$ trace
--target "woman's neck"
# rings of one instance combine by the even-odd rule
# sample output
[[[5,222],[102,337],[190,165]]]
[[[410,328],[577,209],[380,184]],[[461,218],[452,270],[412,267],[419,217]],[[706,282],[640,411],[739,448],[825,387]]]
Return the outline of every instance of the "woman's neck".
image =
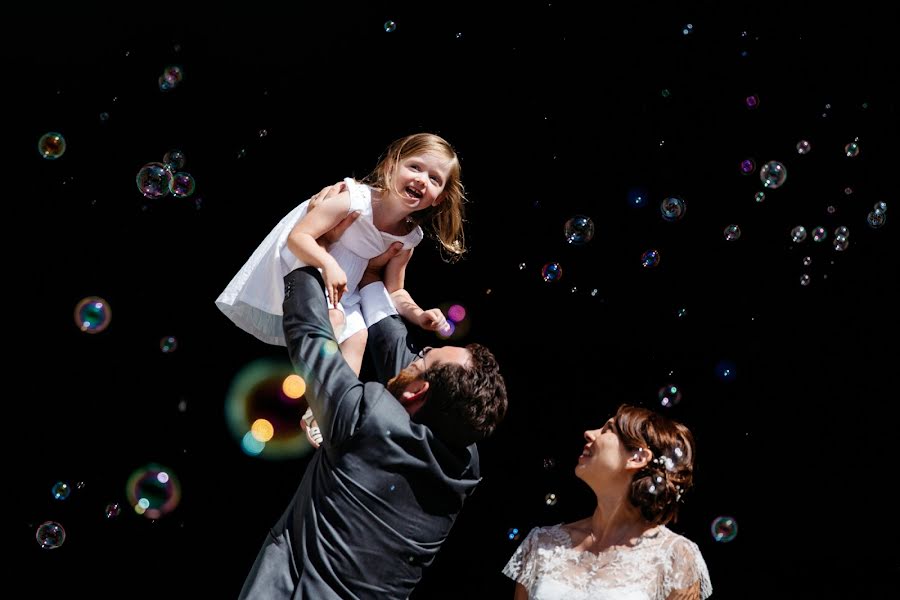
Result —
[[[626,544],[633,539],[641,536],[644,532],[653,527],[652,523],[643,518],[639,509],[633,506],[625,495],[613,495],[605,496],[601,494],[597,494],[598,501],[594,513],[590,519],[590,525],[591,548],[598,551],[612,546]]]
[[[398,207],[386,201],[387,197],[390,192],[386,190],[373,190],[372,195],[372,205],[373,223],[378,230],[398,235],[403,235],[409,231],[406,223],[411,212]]]

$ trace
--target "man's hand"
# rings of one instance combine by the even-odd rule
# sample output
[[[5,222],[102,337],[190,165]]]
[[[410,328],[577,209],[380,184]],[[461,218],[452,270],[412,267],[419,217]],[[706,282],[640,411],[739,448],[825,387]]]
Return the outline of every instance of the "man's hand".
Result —
[[[370,259],[360,281],[359,287],[360,289],[371,283],[382,280],[382,274],[389,261],[399,254],[403,247],[403,243],[398,241],[391,244],[387,250],[379,255]]]
[[[422,312],[417,319],[417,323],[422,329],[444,333],[449,332],[450,326],[444,315],[440,309],[436,308]]]
[[[360,214],[357,210],[349,214],[337,225],[330,231],[320,236],[317,240],[320,245],[326,248],[338,240],[347,228],[349,228]],[[329,199],[346,190],[346,185],[343,181],[326,187],[312,197],[308,206],[307,211],[311,211]]]

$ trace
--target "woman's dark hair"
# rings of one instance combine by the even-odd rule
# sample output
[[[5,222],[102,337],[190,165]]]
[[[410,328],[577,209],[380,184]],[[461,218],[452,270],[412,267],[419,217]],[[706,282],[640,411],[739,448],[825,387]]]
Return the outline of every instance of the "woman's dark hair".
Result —
[[[631,487],[630,501],[639,509],[645,519],[655,524],[664,524],[676,520],[681,499],[693,485],[693,473],[695,454],[695,442],[692,434],[686,426],[654,411],[622,404],[613,418],[618,435],[629,451],[636,451],[640,448],[648,449],[653,455],[646,467],[635,473]]]

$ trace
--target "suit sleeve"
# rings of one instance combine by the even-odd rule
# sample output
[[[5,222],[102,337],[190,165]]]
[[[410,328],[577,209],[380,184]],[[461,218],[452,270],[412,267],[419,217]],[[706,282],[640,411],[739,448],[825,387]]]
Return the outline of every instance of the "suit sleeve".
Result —
[[[293,271],[284,278],[285,296],[283,304],[283,319],[285,339],[291,361],[296,371],[306,382],[306,397],[322,431],[326,445],[336,446],[351,436],[357,429],[362,414],[364,386],[345,361],[336,342],[328,316],[323,281],[318,270],[312,267],[304,267]]]
[[[366,321],[369,326],[367,348],[375,366],[377,380],[384,384],[414,360],[415,355],[408,340],[408,331],[402,319],[397,313],[382,283],[371,283],[360,290],[361,305]]]

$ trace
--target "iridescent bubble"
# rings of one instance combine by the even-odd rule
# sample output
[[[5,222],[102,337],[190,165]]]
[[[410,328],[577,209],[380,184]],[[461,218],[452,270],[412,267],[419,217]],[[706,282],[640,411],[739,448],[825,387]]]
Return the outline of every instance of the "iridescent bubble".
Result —
[[[119,503],[109,503],[105,508],[104,512],[106,519],[113,519],[119,516],[121,511]]]
[[[814,229],[812,233],[812,237],[814,242],[820,242],[824,241],[827,237],[827,232],[824,227],[820,226]]]
[[[786,169],[783,164],[777,161],[769,161],[760,169],[760,177],[764,187],[768,189],[775,189],[779,187],[784,183],[787,174]]]
[[[846,187],[844,190],[845,195],[850,195],[853,193],[853,189],[849,187]]]
[[[225,408],[228,430],[234,441],[247,454],[265,459],[295,459],[311,452],[311,447],[300,427],[300,416],[306,408],[306,401],[300,398],[306,390],[306,382],[292,377],[296,373],[288,360],[261,359],[250,363],[243,367],[233,379],[226,395]],[[250,434],[251,426],[259,419],[266,419],[273,427],[274,433],[271,440],[262,445]],[[321,353],[330,355],[339,352],[338,345],[331,339],[322,344]],[[255,444],[257,448],[252,453],[247,451]]]
[[[180,150],[174,149],[167,152],[166,153],[163,158],[163,164],[168,171],[176,172],[182,169],[186,161],[185,154]]]
[[[464,307],[457,304],[453,304],[447,311],[447,317],[453,321],[458,323],[462,321],[466,318],[466,311]]]
[[[653,268],[659,265],[660,259],[660,255],[658,251],[652,249],[644,252],[641,257],[641,263],[644,268]]]
[[[756,168],[755,162],[752,158],[748,158],[741,161],[740,166],[741,173],[746,175],[754,172]]]
[[[85,482],[83,481],[80,481],[76,482],[76,489],[79,490],[83,489],[85,486]]]
[[[680,197],[668,197],[661,201],[660,209],[663,219],[667,221],[673,222],[681,219],[684,215],[686,211],[686,204]]]
[[[733,518],[728,516],[720,516],[713,520],[711,527],[711,531],[713,538],[716,542],[726,543],[734,540],[738,531],[737,521]]]
[[[158,79],[158,86],[161,91],[168,91],[174,88],[174,85],[167,80],[164,75],[160,75]]]
[[[845,145],[844,150],[846,157],[855,157],[859,155],[860,151],[859,143],[852,142]]]
[[[838,236],[849,237],[850,233],[848,227],[844,226],[840,226],[835,229],[834,234],[836,236]]]
[[[196,187],[196,183],[192,175],[186,172],[178,172],[173,174],[170,184],[169,190],[175,197],[184,198],[191,196],[194,192]]]
[[[826,208],[826,212],[829,214],[833,214],[836,212],[836,208],[832,205],[830,205]]]
[[[721,380],[727,382],[733,381],[736,376],[736,366],[731,360],[721,360],[716,364],[715,370],[717,377]]]
[[[52,486],[51,493],[53,497],[57,500],[65,500],[70,494],[71,490],[67,483],[63,482],[58,482]]]
[[[38,150],[41,156],[46,159],[51,160],[57,159],[62,156],[66,149],[66,141],[62,134],[55,132],[49,132],[40,137],[38,144]]]
[[[567,220],[564,227],[566,241],[570,244],[578,246],[583,245],[590,241],[593,237],[595,228],[593,222],[589,217],[581,215],[576,215]]]
[[[810,256],[806,256],[803,260],[803,264],[804,266],[808,266],[811,265],[812,260]]]
[[[510,528],[507,533],[507,536],[510,541],[518,541],[520,538],[520,530],[517,528]]]
[[[874,205],[873,210],[879,210],[883,212],[887,211],[888,207],[887,203],[884,201],[879,201]]]
[[[100,112],[99,117],[100,121],[104,122],[108,121],[109,117],[109,113],[107,112]]]
[[[839,236],[841,235],[835,237],[833,244],[834,250],[840,252],[844,251],[848,248],[849,244],[849,239],[845,236]]]
[[[760,191],[755,194],[754,198],[757,203],[762,203],[765,199],[765,193],[761,191]]]
[[[687,315],[687,309],[685,308],[679,308],[676,313],[676,316],[681,319],[685,318]]]
[[[126,485],[126,492],[130,503],[138,514],[142,514],[149,519],[156,519],[169,513],[177,507],[181,497],[181,489],[178,481],[171,470],[158,464],[150,464],[132,473]]]
[[[65,540],[66,534],[62,525],[54,521],[46,521],[37,528],[35,536],[37,542],[41,548],[49,550],[61,547]]]
[[[798,225],[791,230],[791,238],[794,243],[799,243],[803,241],[807,238],[807,232],[805,227]]]
[[[164,353],[169,353],[173,352],[177,349],[178,345],[177,339],[173,336],[166,336],[160,339],[160,350]]]
[[[546,282],[554,282],[559,281],[562,277],[563,271],[561,265],[555,262],[544,264],[541,273],[542,279]]]
[[[724,236],[727,241],[735,241],[739,239],[741,235],[741,231],[739,226],[734,224],[729,224],[724,230]]]
[[[671,93],[669,89],[662,89],[660,93],[663,98],[667,98],[671,96]]]
[[[759,97],[755,94],[745,97],[745,103],[748,109],[753,109],[758,108],[760,101]]]
[[[805,155],[811,150],[811,146],[809,142],[805,140],[801,140],[796,147],[798,154]]]
[[[157,199],[165,196],[169,194],[172,183],[173,175],[162,163],[153,162],[145,165],[140,169],[136,177],[136,184],[141,194],[148,199]]]
[[[523,270],[526,268],[526,264],[523,262],[518,265],[519,270]]]
[[[395,22],[391,20],[389,20],[384,23],[384,31],[389,33],[395,31],[397,26]]]
[[[808,286],[811,280],[809,275],[807,274],[802,274],[800,280],[800,284],[803,286]]]
[[[871,228],[877,229],[883,226],[886,222],[886,212],[879,209],[875,209],[869,212],[867,216],[867,222]]]
[[[76,324],[83,332],[93,334],[98,333],[106,329],[110,323],[111,319],[111,307],[103,298],[92,296],[82,299],[76,306],[74,312],[74,317]]]
[[[672,384],[668,384],[660,388],[658,395],[660,403],[663,407],[672,407],[681,402],[682,394],[678,387]]]
[[[548,506],[552,506],[556,505],[558,499],[556,494],[554,493],[548,493],[545,497],[545,504]]]
[[[162,75],[164,79],[172,88],[182,81],[184,77],[182,68],[176,65],[172,65],[165,68]]]

